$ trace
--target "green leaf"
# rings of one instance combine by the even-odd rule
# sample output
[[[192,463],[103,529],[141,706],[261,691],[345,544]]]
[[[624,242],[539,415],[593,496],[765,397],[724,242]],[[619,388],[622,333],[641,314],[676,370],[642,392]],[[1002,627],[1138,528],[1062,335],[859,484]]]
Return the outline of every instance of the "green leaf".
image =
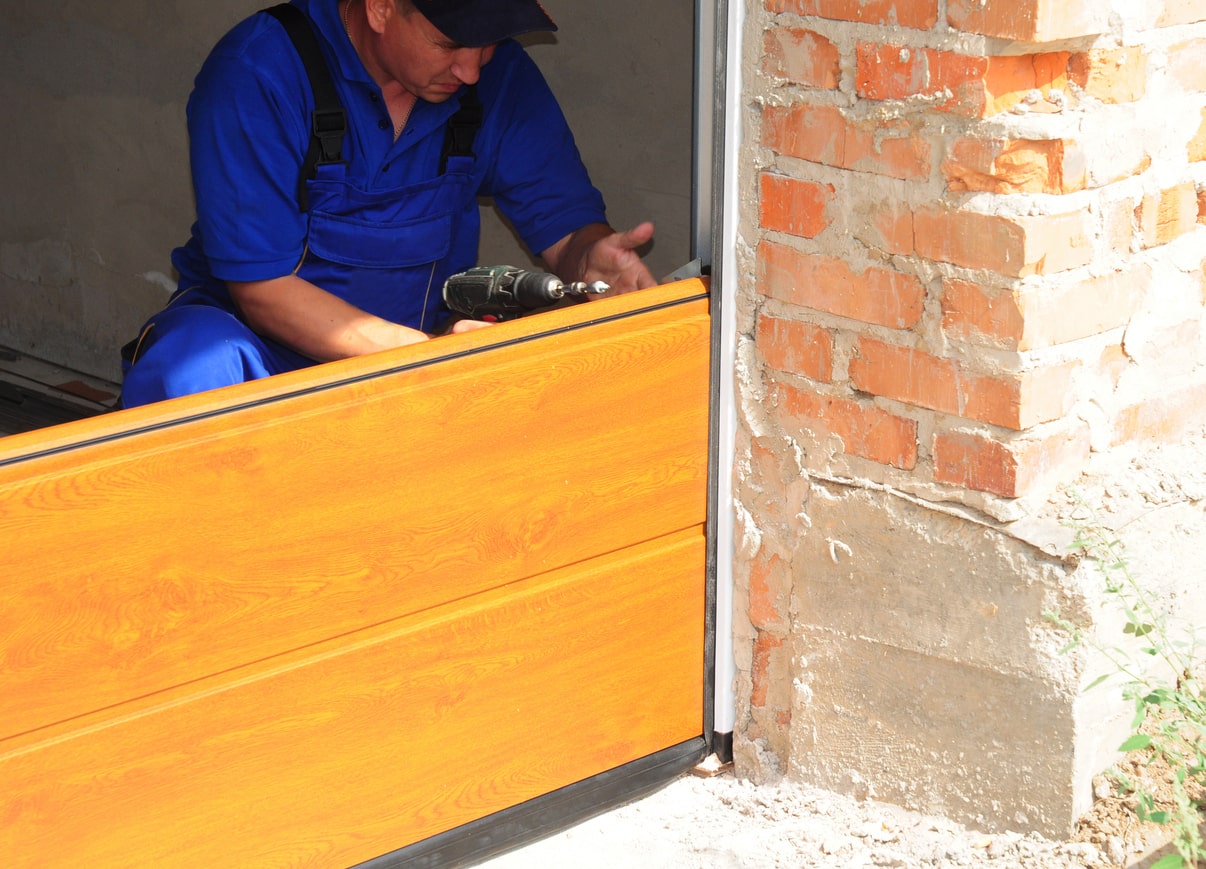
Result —
[[[1082,690],[1087,691],[1098,686],[1110,678],[1111,674],[1107,673],[1098,677]]]
[[[1152,743],[1151,737],[1145,734],[1134,734],[1119,746],[1118,750],[1122,752],[1128,752],[1148,748]]]

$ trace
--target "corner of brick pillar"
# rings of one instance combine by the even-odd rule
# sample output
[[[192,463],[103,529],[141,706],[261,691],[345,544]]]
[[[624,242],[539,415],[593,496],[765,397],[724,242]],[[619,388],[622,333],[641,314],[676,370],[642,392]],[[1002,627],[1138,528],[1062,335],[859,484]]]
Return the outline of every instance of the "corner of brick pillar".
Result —
[[[1086,651],[1061,655],[1064,639],[1043,614],[1054,609],[1108,633],[1096,571],[1070,555],[1063,485],[1074,482],[1102,505],[1163,594],[1206,609],[1206,577],[1193,551],[1206,525],[1206,289],[1206,84],[1206,5],[1198,0],[1140,12],[1090,0],[915,0],[878,4],[765,0],[747,24],[760,56],[747,63],[747,144],[743,150],[738,361],[736,621],[738,718],[733,747],[739,774],[759,781],[784,776],[993,828],[1066,834],[1091,800],[1091,777],[1110,762],[1129,712],[1116,694],[1081,690],[1102,670]]]

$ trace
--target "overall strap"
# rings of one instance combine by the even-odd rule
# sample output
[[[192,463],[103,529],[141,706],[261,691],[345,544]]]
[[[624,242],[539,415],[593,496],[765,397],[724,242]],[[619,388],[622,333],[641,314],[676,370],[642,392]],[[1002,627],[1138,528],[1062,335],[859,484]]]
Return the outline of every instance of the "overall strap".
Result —
[[[483,108],[477,93],[477,83],[468,85],[460,101],[460,105],[457,111],[449,120],[440,160],[439,171],[441,175],[445,173],[448,159],[450,156],[475,158],[473,147],[476,136],[482,125],[483,117]]]
[[[314,177],[318,166],[337,163],[347,164],[342,152],[344,138],[347,132],[347,120],[344,108],[338,96],[327,64],[312,26],[304,13],[294,6],[285,3],[261,10],[277,19],[285,29],[300,56],[311,84],[315,106],[312,116],[310,145],[301,169],[298,187],[298,202],[302,212],[309,210],[305,183]]]

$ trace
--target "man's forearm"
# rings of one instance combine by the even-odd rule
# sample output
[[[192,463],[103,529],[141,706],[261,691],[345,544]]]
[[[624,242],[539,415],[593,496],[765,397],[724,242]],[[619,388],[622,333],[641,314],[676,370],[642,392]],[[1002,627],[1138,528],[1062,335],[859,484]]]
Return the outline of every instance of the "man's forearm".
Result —
[[[256,332],[319,362],[350,357],[420,342],[430,338],[425,333],[369,314],[299,277],[291,275],[267,281],[247,283],[228,283],[230,293],[247,323]]]

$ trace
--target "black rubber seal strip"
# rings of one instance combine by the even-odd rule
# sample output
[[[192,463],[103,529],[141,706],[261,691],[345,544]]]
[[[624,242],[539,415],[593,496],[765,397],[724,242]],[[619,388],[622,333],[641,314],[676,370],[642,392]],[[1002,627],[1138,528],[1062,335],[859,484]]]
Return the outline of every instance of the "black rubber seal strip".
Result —
[[[654,792],[698,764],[706,755],[706,744],[701,736],[624,765],[361,864],[358,869],[445,869],[471,865],[560,831],[618,806]]]
[[[375,371],[244,403],[237,404],[160,423],[138,427],[42,450],[37,450],[0,460],[0,467],[74,451],[85,447],[117,441],[147,433],[165,430],[202,420],[217,418],[251,408],[271,405],[302,396],[315,394],[401,372],[420,369],[449,360],[483,355],[497,349],[530,343],[548,337],[580,331],[595,325],[633,318],[647,312],[662,310],[706,299],[706,293],[683,298],[527,335],[502,342]]]

